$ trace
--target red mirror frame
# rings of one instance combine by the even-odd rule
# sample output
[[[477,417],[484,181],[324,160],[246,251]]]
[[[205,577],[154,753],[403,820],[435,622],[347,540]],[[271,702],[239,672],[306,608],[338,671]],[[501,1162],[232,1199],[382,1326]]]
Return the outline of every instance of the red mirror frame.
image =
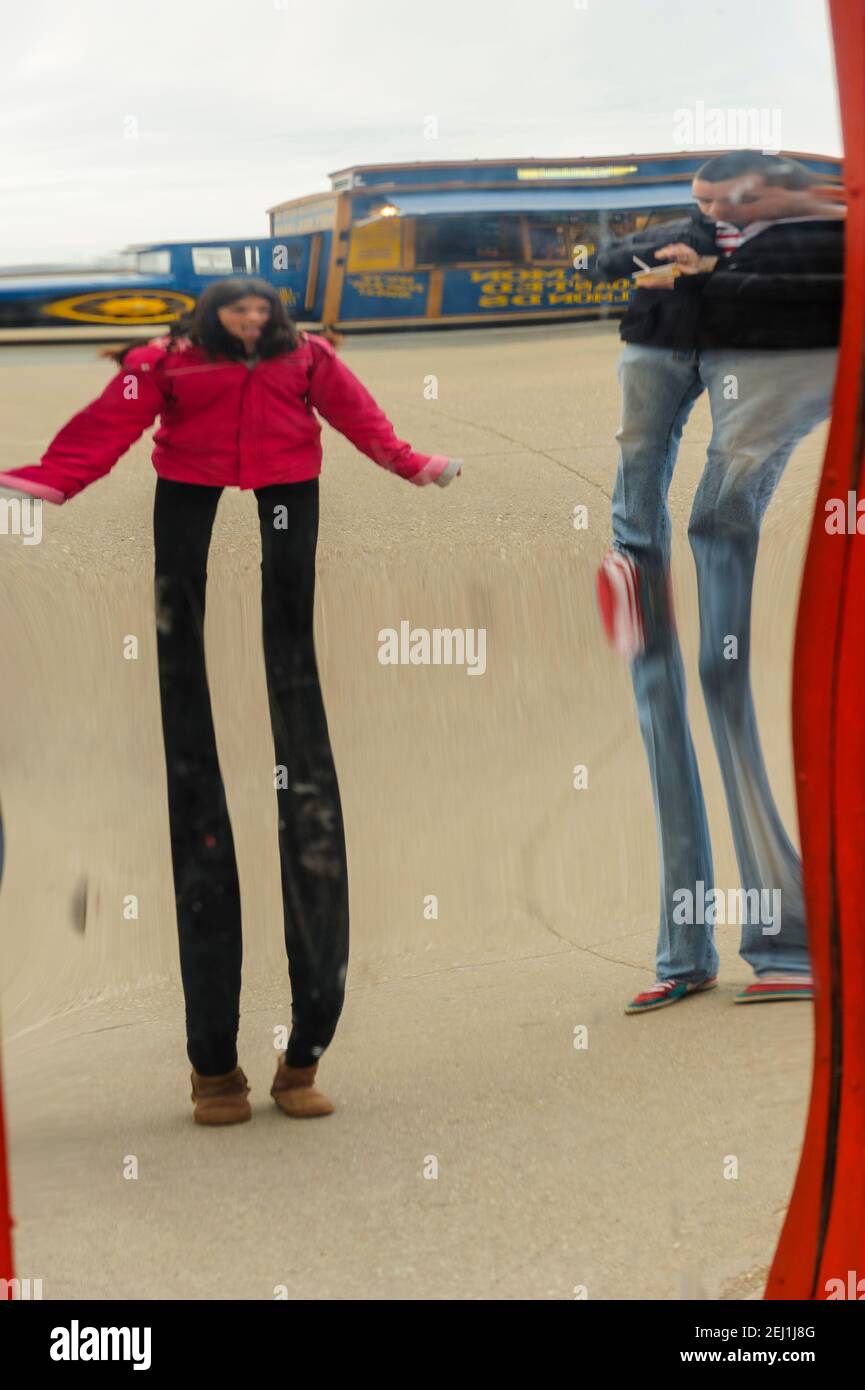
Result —
[[[826,500],[865,494],[865,226],[865,0],[829,0],[843,136],[847,214],[844,318],[831,426],[805,564],[796,631],[793,674],[793,740],[807,913],[815,982],[815,1051],[810,1105],[797,1179],[765,1292],[767,1299],[826,1299],[828,1280],[865,1277],[865,1182],[861,1173],[865,1146],[865,537],[826,533]]]
[[[861,1173],[865,1146],[865,543],[857,535],[828,535],[824,524],[826,500],[865,490],[862,471],[865,460],[865,0],[830,0],[844,147],[845,190],[848,208],[844,321],[831,427],[803,575],[795,643],[793,679],[793,738],[806,899],[815,982],[815,1052],[810,1106],[797,1178],[765,1292],[766,1299],[821,1299],[828,1280],[865,1277],[865,1182]],[[13,1279],[10,1207],[0,1070],[0,1279]]]

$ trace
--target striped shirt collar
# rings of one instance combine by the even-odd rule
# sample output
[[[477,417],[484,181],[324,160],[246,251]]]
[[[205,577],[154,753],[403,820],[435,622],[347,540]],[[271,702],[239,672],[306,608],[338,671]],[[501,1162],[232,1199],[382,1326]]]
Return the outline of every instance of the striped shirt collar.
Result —
[[[743,239],[743,233],[741,229],[730,223],[719,221],[715,223],[715,238],[716,246],[724,255],[728,255],[740,245]]]

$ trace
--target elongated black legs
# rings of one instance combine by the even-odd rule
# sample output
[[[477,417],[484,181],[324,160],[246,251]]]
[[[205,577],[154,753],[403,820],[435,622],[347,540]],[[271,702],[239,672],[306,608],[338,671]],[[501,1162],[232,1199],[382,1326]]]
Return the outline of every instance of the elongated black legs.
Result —
[[[292,990],[292,1033],[285,1058],[290,1066],[309,1066],[332,1041],[343,1004],[348,952],[348,882],[342,810],[313,642],[313,616],[318,515],[318,479],[256,490],[261,528],[263,641],[274,739],[285,940]]]
[[[242,953],[240,894],[233,840],[216,749],[204,649],[204,625],[207,553],[221,489],[173,482],[160,478],[157,483],[154,514],[156,615],[160,692],[167,775],[170,832],[182,978],[185,997],[189,1061],[202,1075],[220,1075],[237,1065],[236,1038],[238,1027]]]

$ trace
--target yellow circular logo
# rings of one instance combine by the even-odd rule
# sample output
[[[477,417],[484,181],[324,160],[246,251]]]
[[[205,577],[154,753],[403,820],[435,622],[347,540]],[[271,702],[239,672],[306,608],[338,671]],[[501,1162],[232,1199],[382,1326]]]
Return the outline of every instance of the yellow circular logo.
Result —
[[[195,301],[191,296],[169,291],[120,291],[113,289],[102,293],[90,293],[76,296],[42,306],[42,312],[55,317],[79,322],[139,325],[168,323],[194,307]]]

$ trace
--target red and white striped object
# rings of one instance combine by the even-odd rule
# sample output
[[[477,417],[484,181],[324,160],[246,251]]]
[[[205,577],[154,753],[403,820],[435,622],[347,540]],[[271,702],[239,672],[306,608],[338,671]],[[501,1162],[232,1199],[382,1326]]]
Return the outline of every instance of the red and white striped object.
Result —
[[[715,225],[715,237],[716,245],[723,255],[727,256],[740,246],[743,239],[743,230],[733,224],[719,221]]]
[[[645,650],[645,638],[636,566],[630,555],[612,548],[604,558],[596,577],[596,592],[601,619],[608,639],[616,651],[630,662]]]

